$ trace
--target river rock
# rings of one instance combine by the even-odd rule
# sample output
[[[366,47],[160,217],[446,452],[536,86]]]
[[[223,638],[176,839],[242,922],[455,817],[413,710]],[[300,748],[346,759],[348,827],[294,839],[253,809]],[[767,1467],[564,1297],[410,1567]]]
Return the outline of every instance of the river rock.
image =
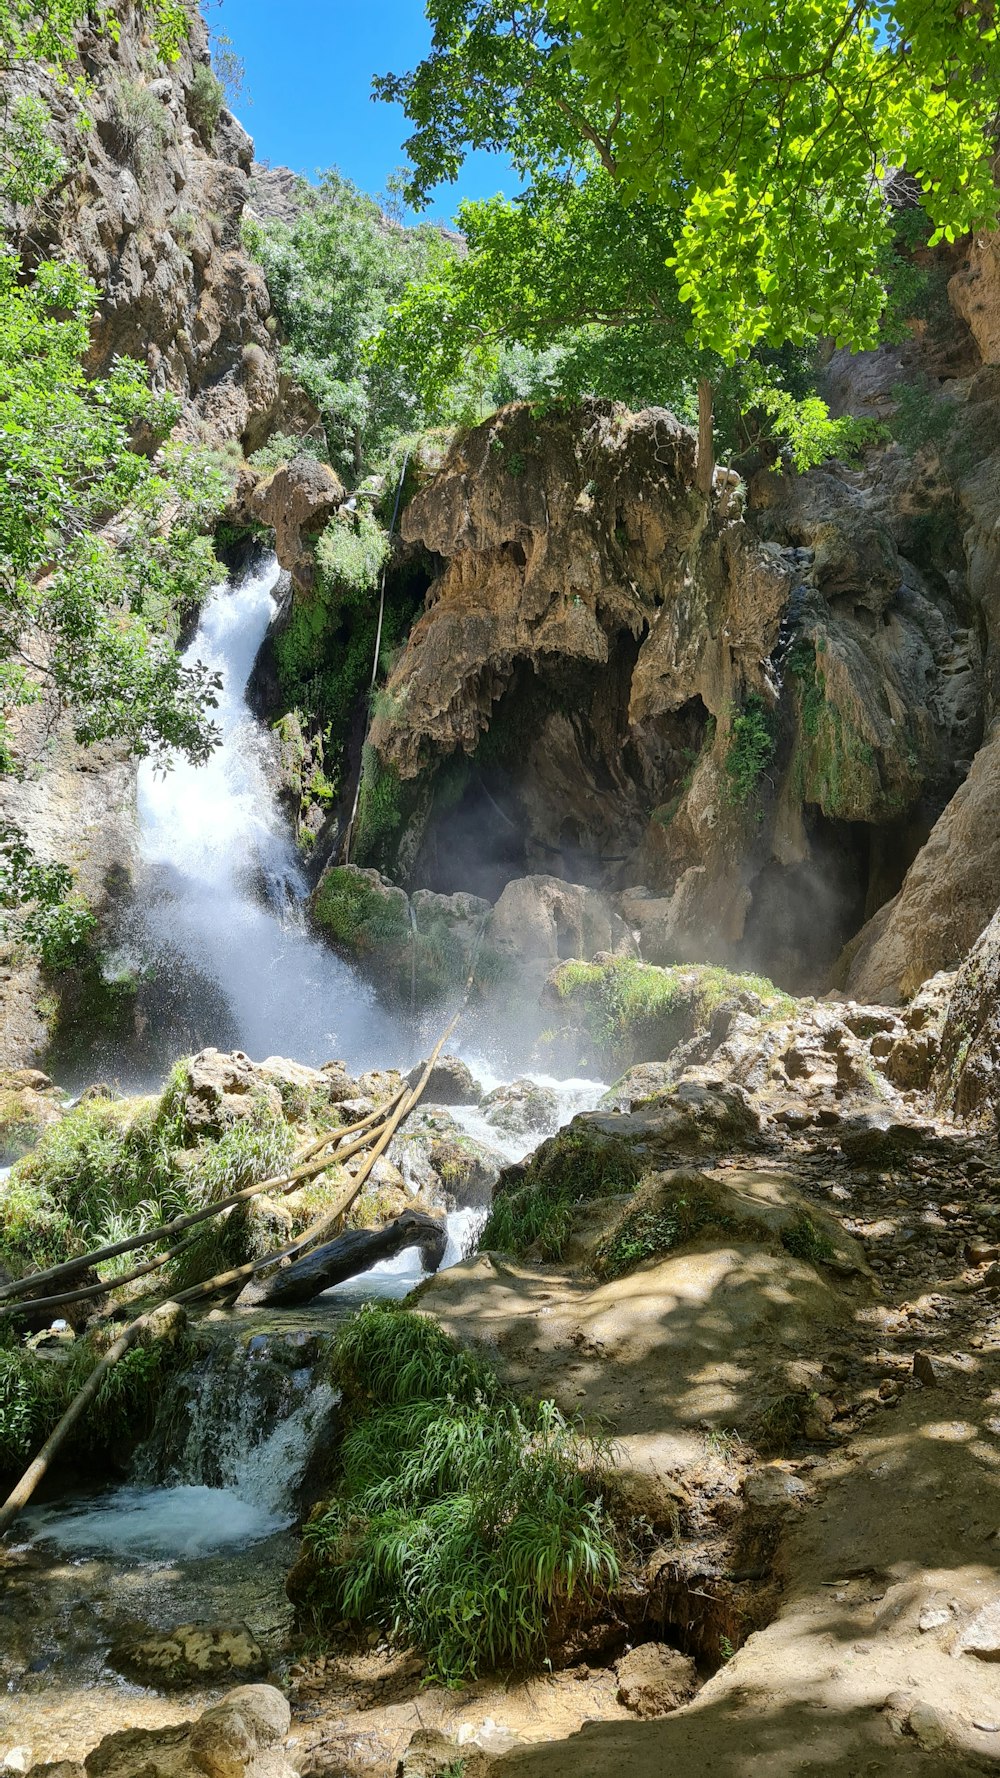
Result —
[[[956,1644],[956,1653],[966,1653],[988,1662],[1000,1662],[1000,1598],[982,1608],[963,1629]]]
[[[293,1770],[283,1755],[283,1744],[289,1730],[291,1717],[289,1702],[272,1686],[250,1685],[237,1688],[203,1714],[190,1733],[190,1752],[196,1766],[210,1778],[296,1778]]]
[[[619,1661],[616,1669],[619,1682],[618,1701],[640,1718],[652,1718],[665,1715],[690,1699],[694,1694],[697,1682],[697,1672],[694,1660],[676,1649],[663,1644],[650,1642],[634,1648]]]
[[[482,1098],[482,1090],[467,1065],[457,1057],[445,1054],[439,1058],[431,1071],[423,1096],[427,1104],[446,1106],[477,1106]],[[419,1062],[407,1076],[407,1083],[411,1088],[416,1087],[422,1076],[425,1064]]]
[[[511,1136],[536,1135],[543,1136],[552,1134],[559,1128],[559,1103],[555,1090],[528,1078],[521,1078],[493,1089],[483,1098],[481,1107],[485,1120],[501,1134]]]
[[[108,1660],[116,1670],[140,1684],[179,1688],[195,1683],[206,1683],[241,1675],[248,1677],[262,1673],[266,1666],[264,1654],[246,1624],[193,1624],[179,1625],[168,1632],[139,1631],[121,1638],[112,1647]]]

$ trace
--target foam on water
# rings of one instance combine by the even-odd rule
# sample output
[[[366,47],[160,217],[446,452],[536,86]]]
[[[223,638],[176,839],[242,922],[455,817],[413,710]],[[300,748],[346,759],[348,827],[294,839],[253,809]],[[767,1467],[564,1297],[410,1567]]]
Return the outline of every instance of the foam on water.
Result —
[[[125,1486],[90,1502],[82,1500],[61,1503],[59,1507],[35,1509],[24,1516],[32,1541],[53,1541],[69,1556],[113,1552],[141,1561],[191,1559],[261,1540],[291,1523],[292,1515],[241,1498],[235,1491],[194,1484],[180,1484],[168,1487],[147,1488]]]

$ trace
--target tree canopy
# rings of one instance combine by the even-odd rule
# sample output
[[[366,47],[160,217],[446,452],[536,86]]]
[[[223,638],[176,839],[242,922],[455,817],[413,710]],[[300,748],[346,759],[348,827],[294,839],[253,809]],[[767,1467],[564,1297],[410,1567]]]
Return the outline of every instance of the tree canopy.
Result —
[[[404,228],[348,180],[330,170],[315,189],[302,182],[297,216],[291,225],[276,219],[245,225],[245,243],[264,268],[272,301],[285,335],[284,363],[314,402],[323,420],[331,461],[355,474],[387,448],[394,435],[418,428],[424,417],[417,392],[401,367],[388,371],[367,360],[365,347],[411,280],[432,279],[454,251],[434,227]]]
[[[381,96],[402,102],[416,127],[406,147],[413,164],[407,195],[418,206],[441,178],[454,178],[469,147],[502,149],[532,185],[553,175],[576,180],[600,165],[628,200],[646,199],[670,213],[674,237],[670,259],[694,344],[732,361],[763,341],[774,347],[826,333],[856,349],[874,344],[884,301],[887,175],[904,165],[920,186],[922,203],[935,229],[948,239],[995,215],[997,200],[987,148],[995,114],[1000,55],[996,23],[987,8],[957,8],[943,0],[855,0],[726,0],[709,10],[689,0],[428,0],[432,50],[414,72],[377,81]]]

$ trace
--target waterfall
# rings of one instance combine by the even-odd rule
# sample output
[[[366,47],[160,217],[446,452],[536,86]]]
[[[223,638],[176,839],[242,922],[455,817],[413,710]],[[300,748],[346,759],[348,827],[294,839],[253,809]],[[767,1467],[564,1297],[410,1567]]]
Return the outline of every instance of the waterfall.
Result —
[[[339,1395],[319,1374],[329,1339],[294,1331],[286,1335],[257,1334],[249,1339],[217,1337],[203,1356],[173,1379],[159,1406],[153,1434],[134,1457],[129,1484],[94,1499],[78,1499],[34,1510],[26,1516],[34,1539],[54,1539],[67,1554],[110,1551],[144,1560],[196,1556],[260,1540],[294,1522],[302,1480],[318,1444],[332,1434]]]
[[[216,720],[222,741],[205,764],[193,765],[181,756],[142,762],[138,775],[140,876],[116,961],[148,983],[147,1038],[158,1055],[126,1059],[133,1074],[145,1059],[147,1079],[177,1053],[208,1044],[244,1050],[258,1059],[280,1053],[314,1065],[339,1055],[355,1070],[399,1059],[400,1033],[350,966],[311,935],[305,917],[307,886],[289,828],[274,791],[274,740],[255,720],[246,702],[247,682],[276,608],[277,560],[272,556],[240,583],[217,586],[207,601],[185,662],[201,661],[222,679]]]

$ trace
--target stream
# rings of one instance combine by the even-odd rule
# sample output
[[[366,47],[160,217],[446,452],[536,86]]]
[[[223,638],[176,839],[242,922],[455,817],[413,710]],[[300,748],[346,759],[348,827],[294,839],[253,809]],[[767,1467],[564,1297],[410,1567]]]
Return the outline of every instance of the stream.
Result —
[[[283,1581],[298,1548],[294,1528],[309,1492],[309,1466],[336,1423],[337,1396],[324,1373],[337,1325],[366,1300],[404,1297],[423,1277],[418,1250],[410,1249],[295,1311],[214,1310],[199,1323],[197,1356],[165,1392],[151,1437],[134,1456],[126,1484],[110,1490],[64,1491],[27,1511],[9,1536],[0,1635],[0,1762],[12,1745],[29,1745],[34,1759],[80,1758],[111,1730],[184,1721],[213,1694],[211,1686],[165,1694],[124,1680],[107,1658],[117,1638],[136,1623],[156,1631],[195,1621],[245,1624],[269,1658],[278,1657],[292,1620]],[[135,1092],[155,1086],[177,1055],[208,1045],[317,1064],[338,1055],[354,1074],[374,1065],[408,1067],[421,1054],[419,1033],[389,1016],[351,967],[311,934],[306,920],[307,882],[274,788],[273,739],[248,710],[245,688],[277,606],[278,566],[272,556],[234,586],[218,587],[207,603],[186,658],[201,660],[223,678],[217,714],[222,742],[206,765],[143,762],[137,778],[139,867],[133,900],[122,920],[116,967],[150,984],[153,1010],[127,1054],[96,1038],[75,1085],[106,1076]],[[491,1145],[502,1165],[524,1157],[543,1137],[501,1134],[475,1108],[448,1108],[465,1133]],[[448,1217],[447,1267],[474,1250],[485,1212],[460,1203]],[[597,1103],[602,1083],[537,1078],[555,1092],[559,1124]],[[464,1053],[484,1090],[500,1084],[486,1057]]]

